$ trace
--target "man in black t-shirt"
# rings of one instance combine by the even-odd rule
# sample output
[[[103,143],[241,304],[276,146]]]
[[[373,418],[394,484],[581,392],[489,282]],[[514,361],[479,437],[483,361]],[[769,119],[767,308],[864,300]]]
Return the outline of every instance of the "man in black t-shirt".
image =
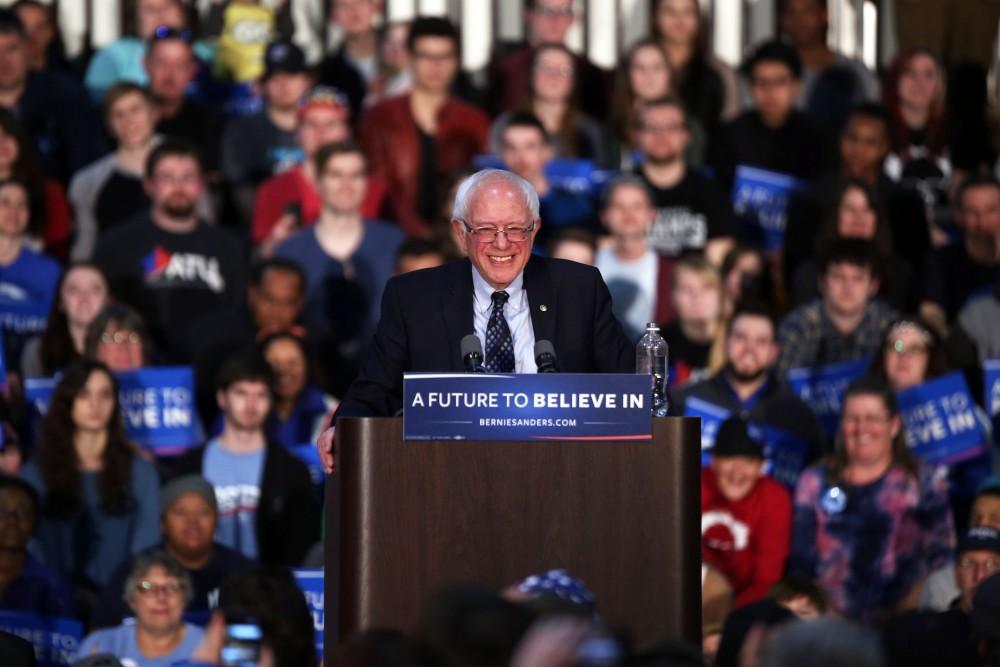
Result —
[[[926,257],[921,273],[922,281],[920,314],[942,332],[954,321],[958,313],[970,297],[989,292],[1000,279],[1000,183],[990,178],[973,178],[964,183],[956,195],[956,222],[962,231],[962,238],[957,242],[934,250]]]
[[[637,137],[643,160],[636,170],[649,187],[657,216],[650,233],[650,245],[662,255],[676,257],[687,251],[701,251],[717,267],[732,246],[735,227],[729,197],[718,185],[687,166],[684,155],[691,138],[686,112],[678,99],[665,98],[644,104],[638,115]]]
[[[832,139],[804,113],[794,108],[800,92],[801,62],[793,47],[779,41],[772,41],[759,46],[743,66],[743,74],[748,80],[754,108],[742,114],[724,127],[720,137],[710,145],[709,161],[723,183],[733,184],[738,166],[755,167],[803,180],[810,180],[826,172],[832,163],[833,153]]]
[[[154,149],[147,160],[144,186],[152,201],[149,215],[111,229],[99,243],[94,258],[108,276],[114,295],[142,313],[154,338],[171,362],[182,363],[189,359],[185,336],[189,324],[206,315],[233,304],[244,295],[246,280],[245,253],[236,240],[223,231],[198,220],[195,207],[204,190],[205,184],[196,149],[181,140],[167,139]]]

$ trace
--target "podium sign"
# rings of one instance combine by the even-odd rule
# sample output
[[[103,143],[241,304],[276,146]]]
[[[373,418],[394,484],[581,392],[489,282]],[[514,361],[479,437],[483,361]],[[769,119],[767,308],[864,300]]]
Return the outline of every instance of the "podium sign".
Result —
[[[652,424],[650,409],[650,375],[622,374],[475,374],[409,373],[404,375],[404,439],[545,440],[639,440],[651,438]]]

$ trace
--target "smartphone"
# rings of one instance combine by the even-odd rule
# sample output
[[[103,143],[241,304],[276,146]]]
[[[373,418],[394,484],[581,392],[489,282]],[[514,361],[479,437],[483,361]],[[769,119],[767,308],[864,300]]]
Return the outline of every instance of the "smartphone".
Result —
[[[258,667],[261,647],[263,635],[257,620],[249,617],[227,617],[227,620],[223,645],[220,657],[222,667]]]
[[[621,664],[624,657],[624,650],[618,641],[609,637],[596,636],[586,639],[579,646],[576,657],[578,667],[613,667]]]

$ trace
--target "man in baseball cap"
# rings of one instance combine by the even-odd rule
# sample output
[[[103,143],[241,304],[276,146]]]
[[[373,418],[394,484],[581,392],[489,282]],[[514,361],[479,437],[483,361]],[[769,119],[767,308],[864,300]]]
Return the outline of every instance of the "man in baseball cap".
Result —
[[[252,217],[256,189],[264,180],[290,169],[304,157],[295,134],[300,101],[313,83],[304,54],[299,47],[289,41],[275,41],[268,45],[264,54],[264,70],[258,85],[265,105],[262,110],[247,115],[234,117],[227,125],[222,140],[222,170],[227,182],[231,185],[241,218],[248,225]]]
[[[764,476],[764,458],[763,443],[751,436],[747,422],[739,417],[731,417],[722,422],[717,433],[710,466],[702,470],[702,558],[727,577],[735,594],[735,606],[739,607],[760,600],[781,578],[789,549],[791,522],[791,500],[788,491],[780,484]]]

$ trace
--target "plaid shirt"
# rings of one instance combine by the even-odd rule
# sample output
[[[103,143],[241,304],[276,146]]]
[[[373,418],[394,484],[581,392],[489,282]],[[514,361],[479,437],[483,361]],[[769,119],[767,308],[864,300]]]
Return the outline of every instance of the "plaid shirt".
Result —
[[[778,370],[781,377],[785,377],[790,369],[804,367],[817,367],[839,362],[851,361],[873,355],[878,350],[884,328],[896,315],[895,309],[878,300],[870,302],[859,325],[850,333],[844,334],[837,329],[822,306],[822,301],[817,299],[793,311],[780,324],[778,332],[781,353],[778,363]]]

